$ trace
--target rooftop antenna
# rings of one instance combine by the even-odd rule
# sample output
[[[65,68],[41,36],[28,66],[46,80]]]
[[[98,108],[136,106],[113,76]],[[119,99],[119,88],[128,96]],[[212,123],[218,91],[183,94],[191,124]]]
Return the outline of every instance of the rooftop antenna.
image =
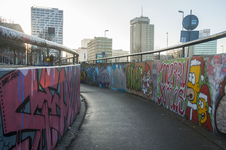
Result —
[[[141,17],[143,17],[143,6],[141,6]]]

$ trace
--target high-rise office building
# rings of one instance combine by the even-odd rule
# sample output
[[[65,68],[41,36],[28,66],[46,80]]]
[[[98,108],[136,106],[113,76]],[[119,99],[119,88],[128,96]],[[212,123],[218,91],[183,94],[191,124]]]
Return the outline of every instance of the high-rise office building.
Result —
[[[146,17],[140,16],[142,17],[137,17],[131,20],[130,23],[130,54],[144,52],[149,51],[153,51],[154,49],[154,25],[152,24],[148,24],[150,23],[150,19],[147,17]],[[142,58],[143,61],[148,60],[152,60],[153,58],[153,54],[149,54],[147,55],[143,55]],[[135,56],[130,58],[131,61],[138,61],[140,60],[140,56]]]
[[[192,57],[194,55],[213,55],[217,54],[217,40],[213,40],[215,41],[211,41],[199,44],[192,46],[189,47],[189,57]],[[200,30],[199,33],[199,39],[204,38],[208,36],[210,36],[210,29],[202,29],[204,30]],[[187,56],[186,54],[185,56]]]
[[[55,42],[59,44],[63,44],[63,10],[59,10],[58,8],[51,8],[36,6],[32,6],[31,9],[31,35],[46,39],[47,40]]]
[[[87,45],[87,57],[88,55],[87,59],[89,60],[96,59],[104,57],[111,57],[112,55],[112,39],[105,37],[94,37],[94,39],[90,40],[90,41]]]

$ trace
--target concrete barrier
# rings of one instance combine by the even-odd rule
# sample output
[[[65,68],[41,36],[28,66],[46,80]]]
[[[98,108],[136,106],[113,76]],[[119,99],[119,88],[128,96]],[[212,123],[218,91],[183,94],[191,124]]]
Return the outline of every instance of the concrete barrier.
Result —
[[[68,129],[76,117],[80,108],[80,65],[74,65],[76,66],[53,67],[18,68],[6,69],[0,69],[0,103],[1,107],[0,116],[0,149],[45,149],[52,150],[58,141]]]
[[[226,138],[226,64],[226,54],[221,55],[207,56],[198,56],[190,58],[182,58],[171,60],[138,62],[110,64],[81,64],[81,82],[124,92],[133,93],[141,96],[155,102],[156,104],[161,105],[166,109],[168,109],[196,123],[225,140]]]

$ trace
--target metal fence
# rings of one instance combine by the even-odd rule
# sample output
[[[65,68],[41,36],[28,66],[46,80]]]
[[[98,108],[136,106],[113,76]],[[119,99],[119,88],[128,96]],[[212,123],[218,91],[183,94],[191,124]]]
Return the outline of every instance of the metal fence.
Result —
[[[169,51],[177,49],[181,49],[182,53],[182,56],[180,57],[186,57],[184,56],[185,52],[185,48],[189,46],[193,46],[194,45],[203,43],[219,39],[226,37],[226,31],[224,31],[204,38],[200,39],[199,39],[192,41],[177,45],[161,49],[152,51],[143,52],[130,54],[128,55],[124,55],[112,57],[108,57],[97,59],[89,60],[81,62],[79,63],[96,63],[98,61],[102,60],[102,62],[106,62],[110,59],[115,59],[115,62],[117,62],[117,59],[120,58],[127,57],[127,62],[129,62],[129,57],[136,56],[140,56],[140,61],[142,61],[142,56],[149,54],[156,54],[158,60],[159,58],[160,60],[160,53],[162,52]]]

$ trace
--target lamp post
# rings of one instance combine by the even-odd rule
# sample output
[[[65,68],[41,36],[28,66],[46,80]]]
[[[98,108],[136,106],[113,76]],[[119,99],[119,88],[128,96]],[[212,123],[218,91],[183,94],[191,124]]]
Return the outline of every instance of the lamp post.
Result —
[[[104,33],[105,36],[103,37],[106,37],[106,32],[110,31],[109,30],[105,30],[105,35]]]
[[[168,32],[166,32],[167,38],[167,48],[168,46]],[[167,52],[167,61],[168,59],[168,50]]]
[[[167,48],[168,46],[168,32],[166,32],[167,36]]]
[[[225,46],[221,45],[222,49],[222,53],[224,53],[224,47]]]
[[[182,17],[182,31],[183,29],[183,25],[184,13],[183,11],[179,10],[178,12],[183,14]]]
[[[109,30],[105,30],[105,34],[104,43],[104,53],[106,54],[105,50],[106,44],[106,32],[110,31]],[[107,58],[106,61],[107,63]],[[103,55],[103,54],[102,53],[102,55]],[[104,60],[103,59],[103,61],[104,61]]]
[[[184,12],[180,10],[177,12],[182,13],[182,32],[183,30],[183,25],[184,13]],[[184,57],[184,46],[182,49],[182,57]]]

